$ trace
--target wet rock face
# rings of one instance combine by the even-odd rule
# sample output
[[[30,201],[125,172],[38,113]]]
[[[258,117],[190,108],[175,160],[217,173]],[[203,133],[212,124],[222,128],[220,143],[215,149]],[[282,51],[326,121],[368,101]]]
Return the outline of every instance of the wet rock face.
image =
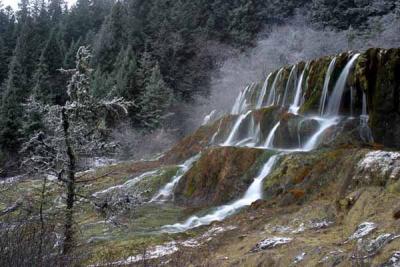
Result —
[[[165,164],[176,164],[184,161],[193,156],[197,154],[204,149],[211,145],[211,142],[214,137],[216,143],[217,143],[224,139],[227,135],[235,120],[237,116],[232,115],[228,115],[216,121],[210,125],[205,125],[196,130],[194,133],[184,138],[168,151],[160,160]]]
[[[356,77],[360,86],[368,95],[368,103],[370,118],[370,124],[375,141],[389,147],[400,148],[400,140],[398,137],[400,133],[400,49],[378,50],[380,49],[370,49],[365,53],[364,58],[357,70]]]
[[[182,178],[176,188],[175,193],[175,200],[178,204],[189,205],[192,207],[200,207],[213,206],[227,202],[237,197],[245,191],[253,178],[251,169],[256,167],[257,160],[264,152],[258,149],[225,147],[208,150],[204,152],[199,160]]]

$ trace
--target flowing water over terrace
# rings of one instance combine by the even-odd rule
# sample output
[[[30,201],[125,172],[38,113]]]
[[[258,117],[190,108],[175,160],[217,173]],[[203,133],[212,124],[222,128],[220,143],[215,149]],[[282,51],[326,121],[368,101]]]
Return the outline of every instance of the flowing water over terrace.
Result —
[[[343,67],[338,66],[336,57],[329,60],[329,65],[323,73],[324,80],[315,104],[316,108],[310,112],[303,112],[303,105],[310,98],[308,88],[312,62],[308,62],[278,70],[275,75],[269,74],[263,82],[262,86],[258,87],[254,83],[248,86],[238,94],[230,114],[234,119],[229,129],[223,129],[222,119],[210,137],[209,144],[224,146],[249,147],[273,151],[275,155],[271,156],[258,171],[251,184],[242,196],[236,200],[224,205],[213,208],[204,215],[204,211],[191,216],[179,223],[169,223],[161,228],[161,231],[174,233],[188,230],[203,225],[207,225],[215,221],[221,221],[261,198],[263,194],[262,190],[264,181],[273,170],[280,156],[284,154],[310,151],[319,147],[329,129],[335,128],[345,118],[339,114],[345,94],[348,89],[348,79],[360,54],[354,54]],[[180,165],[176,173],[145,205],[162,209],[163,206],[173,205],[173,195],[178,184],[200,157],[199,155],[189,159]],[[359,115],[360,137],[371,142],[372,136],[368,123],[367,96],[363,94],[362,103],[362,109]],[[281,145],[290,136],[285,136],[288,132],[288,127],[291,127],[293,143],[289,146]],[[211,121],[217,111],[213,110],[210,114],[206,116],[204,124]],[[332,73],[341,73],[336,81],[332,80]],[[150,172],[138,177],[134,182],[153,173]],[[268,123],[263,122],[263,116],[269,116]],[[259,92],[254,90],[260,87]],[[305,135],[304,129],[308,129]],[[332,93],[329,88],[333,88]],[[168,215],[169,210],[165,210]]]
[[[198,160],[200,156],[201,155],[197,155],[193,157],[184,162],[181,166],[180,164],[180,169],[176,175],[172,178],[170,182],[160,189],[158,193],[149,201],[151,202],[161,202],[166,201],[170,199],[172,194],[175,187],[186,172],[190,169],[194,162]]]
[[[308,84],[306,79],[310,66],[310,62],[306,63],[298,78],[298,65],[293,66],[286,81],[282,81],[284,68],[280,69],[276,74],[270,87],[271,73],[265,80],[255,104],[255,109],[279,105],[283,114],[287,112],[300,117],[297,123],[296,146],[290,149],[277,147],[274,143],[280,127],[283,127],[281,119],[277,120],[263,141],[261,124],[255,120],[254,110],[247,110],[247,106],[251,106],[251,99],[245,99],[251,89],[251,85],[240,93],[231,112],[239,115],[222,146],[245,146],[273,150],[279,153],[307,152],[317,148],[327,130],[339,124],[343,118],[339,113],[342,103],[342,99],[347,86],[348,79],[360,54],[354,54],[341,71],[338,79],[334,85],[333,91],[329,95],[329,89],[331,82],[331,77],[336,67],[336,57],[330,60],[326,70],[319,100],[316,115],[298,114],[302,104],[301,100],[304,96]],[[248,205],[262,197],[262,182],[270,173],[277,160],[277,156],[272,156],[261,169],[259,173],[242,198],[229,204],[218,207],[208,214],[203,216],[195,215],[189,218],[185,222],[163,227],[164,231],[171,232],[179,232],[203,225],[207,225],[214,221],[221,221],[241,208]],[[360,135],[369,140],[372,136],[367,125],[368,119],[366,107],[366,97],[364,94],[362,113],[360,117]],[[310,135],[302,140],[300,132],[305,123],[314,122],[317,126]],[[284,82],[282,102],[281,100],[282,90],[277,87]],[[289,104],[289,95],[293,95],[293,101]],[[266,103],[264,97],[268,95]],[[242,130],[246,134],[239,134]],[[249,128],[244,127],[246,122]]]
[[[269,175],[273,168],[279,156],[275,155],[270,157],[268,161],[265,163],[260,172],[254,179],[252,183],[248,189],[245,193],[243,197],[235,201],[230,204],[220,206],[216,208],[210,213],[204,216],[193,216],[188,219],[184,222],[171,225],[164,226],[163,229],[166,232],[181,232],[203,225],[207,225],[215,221],[220,221],[231,215],[243,207],[248,206],[255,201],[262,198],[262,183],[265,178]]]

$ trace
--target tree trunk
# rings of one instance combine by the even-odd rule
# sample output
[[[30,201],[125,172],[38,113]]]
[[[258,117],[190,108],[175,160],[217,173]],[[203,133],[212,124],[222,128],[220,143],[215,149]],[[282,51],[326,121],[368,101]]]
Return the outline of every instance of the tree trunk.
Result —
[[[66,109],[62,107],[62,124],[63,128],[65,145],[67,153],[68,161],[67,171],[66,188],[67,192],[65,222],[63,250],[64,255],[69,253],[73,247],[73,210],[75,198],[75,182],[76,160],[75,155],[70,138],[69,125],[68,115],[66,113]]]

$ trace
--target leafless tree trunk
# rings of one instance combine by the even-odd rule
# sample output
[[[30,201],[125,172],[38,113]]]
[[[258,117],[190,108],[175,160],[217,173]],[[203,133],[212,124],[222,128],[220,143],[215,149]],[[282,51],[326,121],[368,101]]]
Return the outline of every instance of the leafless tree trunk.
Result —
[[[68,254],[71,250],[73,246],[73,210],[75,198],[75,183],[76,159],[75,155],[70,138],[69,125],[68,115],[66,113],[66,109],[63,107],[61,112],[62,118],[62,125],[64,134],[64,138],[67,154],[68,160],[67,167],[67,171],[66,188],[67,186],[66,214],[64,228],[64,235],[63,254]]]

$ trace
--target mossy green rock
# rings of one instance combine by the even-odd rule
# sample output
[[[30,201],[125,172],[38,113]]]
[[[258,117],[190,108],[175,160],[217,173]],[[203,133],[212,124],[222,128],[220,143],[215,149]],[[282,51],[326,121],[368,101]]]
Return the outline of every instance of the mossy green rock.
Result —
[[[244,192],[254,177],[247,175],[252,167],[256,166],[257,160],[264,152],[263,150],[250,148],[223,147],[211,149],[204,151],[200,159],[182,178],[176,188],[175,193],[175,199],[176,203],[193,207],[200,207],[213,206],[224,203],[234,199]]]

